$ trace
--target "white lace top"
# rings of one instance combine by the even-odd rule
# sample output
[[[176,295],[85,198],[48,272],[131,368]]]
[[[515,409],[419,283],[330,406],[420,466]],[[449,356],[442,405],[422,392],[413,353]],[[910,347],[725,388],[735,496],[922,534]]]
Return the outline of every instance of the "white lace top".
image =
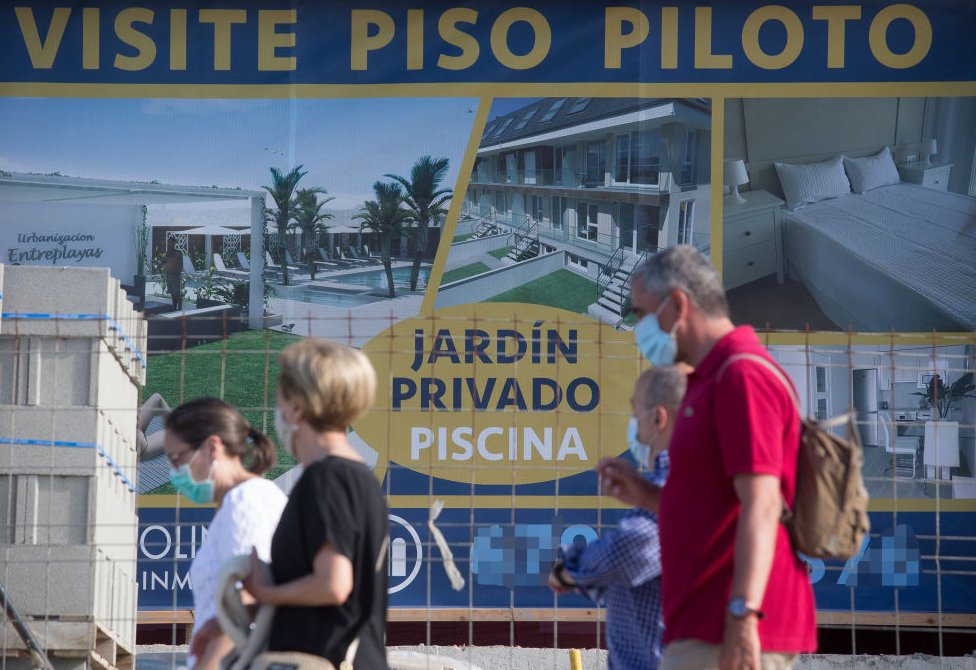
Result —
[[[250,554],[252,547],[256,547],[258,555],[263,561],[270,561],[270,549],[272,537],[288,498],[272,481],[258,477],[246,481],[236,486],[226,493],[221,505],[210,524],[201,547],[191,565],[190,574],[195,606],[194,633],[207,621],[216,616],[216,583],[225,561],[234,555]]]

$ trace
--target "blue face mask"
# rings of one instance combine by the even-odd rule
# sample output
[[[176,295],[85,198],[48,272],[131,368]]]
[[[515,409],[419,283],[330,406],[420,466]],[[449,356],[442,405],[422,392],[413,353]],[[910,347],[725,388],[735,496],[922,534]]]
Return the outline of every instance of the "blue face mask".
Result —
[[[637,418],[633,416],[629,420],[627,438],[628,448],[631,455],[635,460],[639,468],[645,468],[649,466],[651,447],[641,442],[638,437],[638,431],[639,427]]]
[[[190,465],[186,463],[175,469],[171,469],[170,476],[170,482],[179,493],[195,504],[208,504],[214,502],[214,482],[211,476],[200,482],[194,480],[190,470]]]
[[[634,330],[637,347],[646,360],[654,366],[659,367],[673,365],[677,354],[677,341],[674,333],[678,325],[677,321],[669,334],[661,330],[658,320],[658,315],[670,299],[670,296],[662,301],[655,313],[646,315],[635,325]]]

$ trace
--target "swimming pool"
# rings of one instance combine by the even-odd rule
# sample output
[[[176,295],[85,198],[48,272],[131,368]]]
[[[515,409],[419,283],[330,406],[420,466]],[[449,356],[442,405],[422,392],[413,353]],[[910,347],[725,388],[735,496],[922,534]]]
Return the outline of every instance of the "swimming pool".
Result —
[[[286,299],[322,305],[342,307],[354,307],[369,304],[383,299],[382,297],[361,293],[345,291],[341,289],[313,286],[292,286],[285,290],[279,289],[280,296]]]
[[[360,272],[329,277],[329,280],[337,283],[362,286],[373,288],[387,288],[387,281],[385,270],[381,269],[364,272]],[[402,267],[393,269],[394,287],[405,287],[409,286],[411,267]],[[430,266],[421,266],[417,288],[425,287],[430,275]]]

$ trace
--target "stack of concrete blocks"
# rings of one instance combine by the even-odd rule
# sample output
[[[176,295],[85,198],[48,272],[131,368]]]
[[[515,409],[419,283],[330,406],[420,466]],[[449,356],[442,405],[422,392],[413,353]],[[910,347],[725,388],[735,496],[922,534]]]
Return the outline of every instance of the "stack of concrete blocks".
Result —
[[[136,429],[139,387],[145,382],[146,325],[106,268],[55,268],[0,265],[0,535],[0,579],[13,605],[25,619],[58,670],[79,670],[83,668],[132,668],[134,659],[137,602]],[[23,644],[5,620],[0,641],[0,661],[8,668],[30,667]]]

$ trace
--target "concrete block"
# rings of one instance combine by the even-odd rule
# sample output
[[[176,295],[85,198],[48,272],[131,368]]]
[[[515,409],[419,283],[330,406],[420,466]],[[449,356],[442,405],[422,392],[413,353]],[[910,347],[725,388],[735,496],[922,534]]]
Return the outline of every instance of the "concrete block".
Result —
[[[96,624],[130,650],[134,646],[137,585],[135,577],[135,561],[127,562],[113,560],[97,549],[85,546],[38,546],[0,546],[0,562],[3,572],[1,576],[11,601],[22,616],[72,618],[86,620]]]
[[[106,268],[55,268],[19,266],[6,269],[4,283],[6,296],[4,313],[21,316],[5,318],[4,330],[8,335],[103,339],[128,376],[137,384],[144,380],[144,370],[145,358],[145,343],[133,325],[142,318],[136,314],[120,289],[118,280],[112,278]]]
[[[109,487],[134,488],[135,476],[134,461],[134,430],[116,417],[115,421],[107,414],[93,408],[56,408],[11,406],[0,406],[0,471],[15,474],[97,476]]]
[[[0,314],[2,314],[4,310],[4,303],[3,299],[4,287],[4,270],[5,266],[2,264],[0,264]],[[4,319],[0,318],[0,335],[3,331],[3,320]]]

